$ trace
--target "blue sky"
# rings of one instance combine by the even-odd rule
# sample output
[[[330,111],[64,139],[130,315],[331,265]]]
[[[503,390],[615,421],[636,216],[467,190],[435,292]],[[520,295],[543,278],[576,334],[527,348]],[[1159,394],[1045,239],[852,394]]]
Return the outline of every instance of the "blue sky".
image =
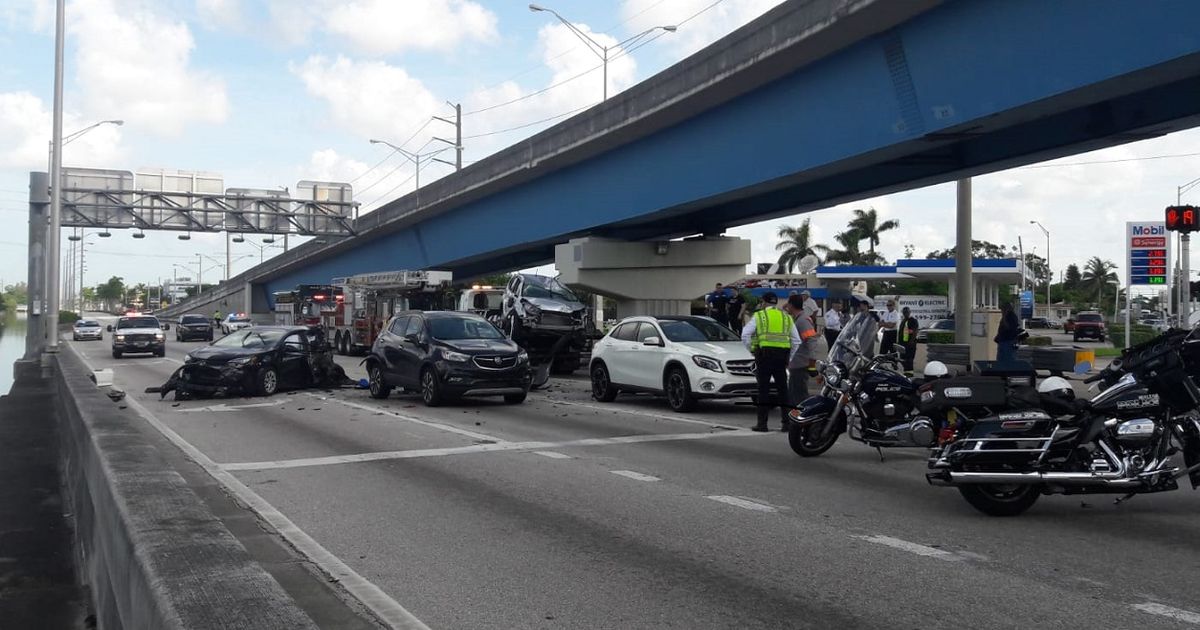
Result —
[[[461,102],[466,113],[512,101],[516,102],[464,117],[465,161],[477,160],[601,99],[599,61],[549,13],[530,13],[525,3],[482,0],[69,0],[65,133],[103,119],[124,118],[124,127],[100,127],[65,148],[65,165],[123,169],[160,168],[221,174],[227,187],[293,187],[299,179],[352,181],[365,211],[412,189],[412,166],[367,139],[377,137],[424,152],[440,147],[430,136],[452,134],[452,128],[438,121],[421,128],[431,115],[449,115],[445,101]],[[1058,165],[992,174],[976,180],[976,237],[1015,245],[1018,236],[1044,254],[1045,239],[1029,219],[1040,219],[1052,231],[1055,270],[1097,254],[1123,264],[1119,225],[1128,219],[1155,219],[1174,198],[1175,186],[1200,176],[1200,157],[1144,158],[1193,153],[1200,133],[1193,131],[1058,161]],[[24,278],[28,171],[45,169],[52,92],[53,4],[50,0],[4,0],[0,7],[0,124],[0,279],[7,283]],[[684,23],[676,34],[664,34],[609,63],[610,96],[648,77],[773,7],[776,0],[548,0],[547,4],[610,46],[656,25]],[[943,185],[811,213],[818,240],[828,242],[844,225],[848,207],[873,207],[902,226],[884,239],[884,254],[896,258],[910,242],[919,254],[951,244],[954,187]],[[174,264],[189,264],[198,252],[224,259],[224,236],[206,235],[179,242],[173,233],[151,234],[139,241],[118,230],[111,239],[97,239],[88,260],[88,285],[117,274],[135,282],[171,276]],[[733,229],[732,233],[753,239],[756,262],[772,259],[777,221]],[[234,275],[258,260],[257,248],[235,244]],[[422,169],[422,183],[446,174],[450,168],[434,163]],[[224,273],[215,264],[205,264],[208,279]],[[564,84],[535,96],[529,95],[564,80]],[[504,131],[550,118],[550,122]]]

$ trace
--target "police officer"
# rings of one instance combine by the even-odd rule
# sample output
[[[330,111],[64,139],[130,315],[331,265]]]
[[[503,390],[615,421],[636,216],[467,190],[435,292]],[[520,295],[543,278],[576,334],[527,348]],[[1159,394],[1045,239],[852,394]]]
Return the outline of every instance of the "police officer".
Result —
[[[762,432],[768,431],[767,420],[771,407],[780,406],[782,427],[785,431],[789,424],[788,415],[787,370],[790,357],[802,344],[792,319],[776,308],[777,296],[772,291],[762,295],[762,308],[754,313],[749,322],[742,328],[741,339],[754,355],[756,360],[756,376],[758,387],[757,423],[751,430]],[[774,398],[771,393],[772,380],[775,387]]]
[[[899,345],[902,349],[902,363],[905,374],[911,376],[914,369],[914,360],[917,347],[916,342],[916,337],[919,330],[919,321],[911,315],[910,308],[906,306],[901,309],[902,316],[898,334]]]

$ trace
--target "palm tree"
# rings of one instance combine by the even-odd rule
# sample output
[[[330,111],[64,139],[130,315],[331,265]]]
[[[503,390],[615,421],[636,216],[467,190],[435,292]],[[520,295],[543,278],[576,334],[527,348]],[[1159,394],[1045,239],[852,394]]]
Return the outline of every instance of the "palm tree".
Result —
[[[866,211],[859,209],[853,210],[854,217],[846,226],[861,235],[860,238],[868,241],[869,247],[868,252],[874,257],[876,247],[880,242],[880,234],[899,227],[899,222],[893,219],[879,223],[876,209],[872,208]]]
[[[840,245],[842,249],[834,249],[825,245],[814,245],[813,249],[823,254],[826,262],[835,263],[842,263],[850,265],[859,265],[868,264],[868,256],[858,248],[862,237],[858,231],[852,228],[839,233],[834,236],[834,240]],[[870,260],[874,260],[875,256],[871,253]]]
[[[1097,293],[1097,303],[1101,302],[1102,294],[1104,287],[1111,282],[1117,282],[1118,278],[1114,271],[1116,266],[1113,262],[1099,258],[1094,256],[1086,262],[1082,276],[1082,280],[1085,285],[1090,285],[1095,286]]]
[[[790,273],[799,263],[801,259],[810,254],[815,255],[814,246],[811,240],[810,219],[805,219],[799,227],[784,225],[779,226],[777,235],[781,240],[776,246],[777,251],[783,250],[778,259],[778,266],[784,273]]]

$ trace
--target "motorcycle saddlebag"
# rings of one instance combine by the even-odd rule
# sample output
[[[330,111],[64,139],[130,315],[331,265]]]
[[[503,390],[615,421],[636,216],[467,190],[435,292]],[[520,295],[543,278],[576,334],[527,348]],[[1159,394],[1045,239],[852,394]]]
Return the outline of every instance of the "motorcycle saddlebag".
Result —
[[[1006,407],[1009,399],[1009,390],[1004,379],[995,377],[962,376],[950,379],[934,381],[926,385],[927,390],[922,391],[920,407],[924,411],[928,411],[953,407],[966,409],[984,407],[993,408]]]

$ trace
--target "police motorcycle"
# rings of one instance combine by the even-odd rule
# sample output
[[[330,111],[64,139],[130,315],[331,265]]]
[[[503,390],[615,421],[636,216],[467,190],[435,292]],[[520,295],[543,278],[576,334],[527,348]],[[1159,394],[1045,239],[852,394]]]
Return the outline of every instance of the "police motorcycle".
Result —
[[[932,485],[957,487],[965,500],[979,511],[995,516],[1015,516],[1029,509],[1042,494],[1120,493],[1117,504],[1138,494],[1176,490],[1179,478],[1187,475],[1193,488],[1200,486],[1200,390],[1192,378],[1200,373],[1200,331],[1173,330],[1123,352],[1122,357],[1085,382],[1096,383],[1102,391],[1089,400],[1075,398],[1069,383],[1057,377],[1044,380],[1022,410],[1009,404],[1006,410],[980,419],[957,417],[944,430],[929,459],[927,479]],[[922,398],[933,408],[952,409],[995,403],[1002,398],[1030,398],[1021,388],[997,389],[996,384],[952,379],[935,384]],[[1183,470],[1173,460],[1181,452],[1183,459]]]
[[[897,371],[900,361],[899,353],[866,357],[849,325],[842,330],[825,360],[817,362],[817,370],[824,382],[821,393],[809,397],[789,412],[790,422],[788,433],[789,445],[796,454],[803,457],[817,457],[832,447],[842,433],[846,433],[850,438],[878,449],[885,447],[911,447],[928,448],[936,442],[936,429],[929,418],[915,414],[919,400],[918,388],[925,382],[945,377],[949,371],[943,363],[932,361],[924,369],[924,378],[912,379]]]

